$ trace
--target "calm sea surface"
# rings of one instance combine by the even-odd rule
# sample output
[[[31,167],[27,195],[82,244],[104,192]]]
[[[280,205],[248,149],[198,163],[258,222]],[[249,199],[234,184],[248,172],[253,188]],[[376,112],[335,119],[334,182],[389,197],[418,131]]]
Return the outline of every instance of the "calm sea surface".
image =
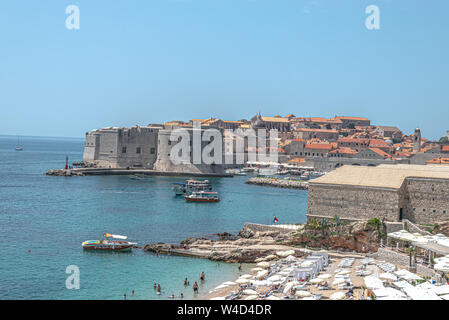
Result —
[[[188,277],[192,285],[204,270],[207,279],[200,287],[200,293],[206,293],[222,282],[238,277],[237,265],[212,262],[208,260],[157,255],[138,250],[128,253],[102,253],[84,252],[80,246],[83,241],[98,238],[105,232],[125,235],[143,245],[149,242],[163,242],[176,243],[188,237],[208,235],[219,232],[238,232],[245,222],[270,223],[275,213],[281,223],[291,223],[304,222],[306,215],[307,191],[270,188],[244,184],[246,177],[210,179],[214,189],[220,193],[221,201],[217,203],[198,204],[185,202],[183,198],[175,198],[170,186],[174,182],[182,182],[183,178],[151,177],[144,180],[133,180],[125,176],[59,177],[44,176],[44,172],[50,169],[63,168],[67,154],[70,162],[82,160],[83,139],[23,137],[19,140],[25,151],[15,152],[17,137],[0,136],[0,263],[0,299],[122,299],[124,293],[132,299],[165,299],[173,293],[177,296],[183,291],[185,298],[192,298],[192,287],[183,287],[183,278]],[[80,270],[80,290],[67,290],[65,284],[67,276],[65,272],[68,265],[77,265]],[[162,295],[157,297],[153,289],[153,282],[161,283]],[[131,290],[135,290],[135,297],[130,297]]]

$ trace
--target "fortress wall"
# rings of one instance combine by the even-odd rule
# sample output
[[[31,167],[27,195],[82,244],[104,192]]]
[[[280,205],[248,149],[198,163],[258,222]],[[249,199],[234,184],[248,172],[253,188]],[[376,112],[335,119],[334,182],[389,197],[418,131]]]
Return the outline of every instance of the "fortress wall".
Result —
[[[336,215],[342,218],[350,220],[370,219],[375,217],[380,219],[384,218],[390,221],[397,221],[399,218],[399,210],[400,200],[402,196],[397,190],[385,188],[371,188],[355,186],[331,185],[322,185],[309,183],[308,200],[308,209],[307,218],[320,217],[326,217],[331,218]]]
[[[87,133],[86,136],[85,140],[85,144],[83,156],[83,162],[88,163],[88,162],[92,162],[98,158],[98,149],[97,147],[99,143],[99,135],[97,134],[91,134]]]
[[[149,169],[153,169],[154,163],[156,162],[158,145],[157,146],[159,128],[143,127],[131,127],[133,128],[120,129],[118,132],[118,146],[117,165],[122,168],[131,167],[141,167]]]
[[[413,222],[423,224],[432,224],[449,219],[449,181],[444,179],[418,178],[411,177],[406,179],[405,183],[408,196],[407,210],[409,213],[408,219]]]

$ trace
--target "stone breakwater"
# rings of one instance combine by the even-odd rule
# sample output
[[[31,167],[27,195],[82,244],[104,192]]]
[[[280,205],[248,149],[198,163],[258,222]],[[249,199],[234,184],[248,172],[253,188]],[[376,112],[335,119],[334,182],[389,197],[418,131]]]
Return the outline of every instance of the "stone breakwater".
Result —
[[[280,251],[292,250],[297,254],[301,255],[303,251],[299,248],[294,248],[280,243],[289,238],[289,234],[282,230],[256,231],[246,224],[237,236],[226,234],[221,235],[219,240],[215,241],[203,238],[191,238],[184,240],[178,245],[161,243],[145,245],[144,250],[150,252],[161,254],[168,254],[202,258],[206,258],[215,261],[233,262],[242,263],[254,263],[261,257],[275,254]]]
[[[200,173],[190,172],[185,172],[159,171],[147,169],[138,169],[116,168],[95,168],[91,167],[89,168],[59,169],[47,171],[45,174],[51,176],[76,176],[99,175],[131,175],[154,176],[173,176],[180,177],[178,176],[187,177],[232,177],[231,174]]]
[[[303,190],[307,190],[308,188],[308,182],[304,181],[295,180],[291,180],[275,178],[254,177],[248,179],[247,184],[252,184],[256,185],[267,186],[283,188],[299,189]]]

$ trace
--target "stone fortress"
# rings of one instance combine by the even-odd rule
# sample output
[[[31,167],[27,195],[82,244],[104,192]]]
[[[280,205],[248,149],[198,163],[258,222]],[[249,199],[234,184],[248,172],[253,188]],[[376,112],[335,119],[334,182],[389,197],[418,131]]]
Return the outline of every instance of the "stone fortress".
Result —
[[[374,218],[384,219],[388,221],[400,221],[404,219],[421,224],[431,224],[449,219],[449,166],[433,165],[384,165],[375,167],[363,166],[344,166],[309,182],[308,203],[308,210],[307,215],[308,219],[315,218],[323,218],[328,219],[336,216],[348,220],[362,220]]]

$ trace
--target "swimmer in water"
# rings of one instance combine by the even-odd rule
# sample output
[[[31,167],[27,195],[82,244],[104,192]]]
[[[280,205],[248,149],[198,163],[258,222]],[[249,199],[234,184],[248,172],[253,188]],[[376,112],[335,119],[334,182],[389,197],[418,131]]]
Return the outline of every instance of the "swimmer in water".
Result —
[[[203,281],[205,280],[205,275],[203,271],[200,276],[200,280]]]
[[[198,293],[198,285],[196,281],[193,285],[193,289],[195,295],[196,294]]]

